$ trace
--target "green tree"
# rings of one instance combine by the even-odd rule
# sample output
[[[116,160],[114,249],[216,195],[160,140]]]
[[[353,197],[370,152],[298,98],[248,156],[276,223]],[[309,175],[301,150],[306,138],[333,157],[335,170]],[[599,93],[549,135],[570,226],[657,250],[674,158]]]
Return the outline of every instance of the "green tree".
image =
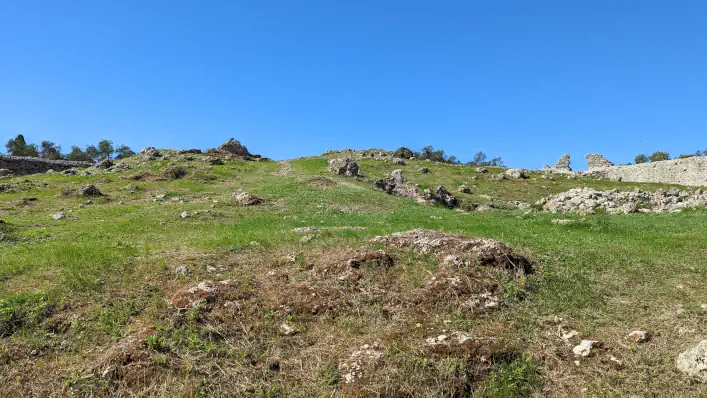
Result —
[[[499,167],[503,167],[504,165],[504,163],[501,157],[494,157],[496,158],[492,158],[491,161],[488,162],[488,166]]]
[[[71,149],[70,153],[66,155],[66,159],[68,160],[75,161],[91,161],[94,159],[79,147],[77,146],[72,146]]]
[[[487,156],[484,152],[480,151],[475,154],[473,159],[472,162],[474,165],[480,165],[478,166],[487,165]]]
[[[89,157],[91,161],[95,160],[99,157],[100,153],[99,149],[95,146],[91,145],[88,145],[85,150],[85,154]]]
[[[106,140],[101,140],[98,144],[98,156],[102,159],[110,159],[115,151],[112,141]]]
[[[27,144],[26,140],[22,134],[18,134],[16,138],[8,140],[5,146],[9,154],[15,156],[23,156],[38,157],[39,155],[38,149],[36,144]]]
[[[61,147],[53,142],[47,141],[46,140],[41,142],[39,156],[42,158],[52,160],[57,160],[62,159],[61,151]]]
[[[395,151],[394,156],[400,158],[404,159],[408,159],[415,156],[413,152],[413,151],[408,148],[404,147],[400,147]]]
[[[657,151],[656,150],[649,158],[651,162],[670,160],[670,156],[667,152]]]
[[[135,153],[131,148],[126,145],[121,145],[116,148],[115,152],[117,155],[116,154],[116,159],[122,159],[130,157],[135,155]]]
[[[635,164],[638,164],[645,163],[649,162],[649,158],[645,155],[644,154],[640,154],[635,157]]]

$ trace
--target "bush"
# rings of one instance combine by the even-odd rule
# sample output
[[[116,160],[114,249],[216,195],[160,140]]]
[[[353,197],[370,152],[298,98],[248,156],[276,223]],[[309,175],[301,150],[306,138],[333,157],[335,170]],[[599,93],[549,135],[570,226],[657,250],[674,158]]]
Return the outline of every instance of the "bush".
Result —
[[[649,158],[651,162],[670,160],[670,156],[667,152],[657,151],[656,150]]]
[[[400,158],[405,159],[409,159],[413,157],[415,157],[415,155],[411,149],[404,147],[400,147],[394,152],[394,156]]]
[[[645,155],[644,154],[640,154],[635,157],[635,164],[640,164],[649,162],[649,158]]]
[[[188,172],[186,168],[181,166],[167,166],[163,171],[163,175],[168,178],[171,179],[178,179],[182,178],[187,175]]]

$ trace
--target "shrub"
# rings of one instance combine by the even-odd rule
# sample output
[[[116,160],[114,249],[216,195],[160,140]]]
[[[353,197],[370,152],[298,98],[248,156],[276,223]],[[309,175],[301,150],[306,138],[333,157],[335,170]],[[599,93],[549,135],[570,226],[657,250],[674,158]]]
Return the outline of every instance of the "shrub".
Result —
[[[404,147],[400,147],[394,152],[394,156],[400,158],[405,159],[409,159],[415,156],[415,155],[411,149]]]
[[[188,172],[186,168],[181,166],[167,166],[163,171],[163,175],[168,178],[171,179],[178,179],[182,178],[187,175]]]
[[[667,152],[657,151],[656,150],[649,158],[651,162],[670,160],[670,156]]]

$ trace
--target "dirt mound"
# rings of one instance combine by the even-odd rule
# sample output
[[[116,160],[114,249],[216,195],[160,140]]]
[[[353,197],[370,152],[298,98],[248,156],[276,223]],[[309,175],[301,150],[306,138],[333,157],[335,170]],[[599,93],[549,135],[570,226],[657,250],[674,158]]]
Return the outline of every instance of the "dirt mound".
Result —
[[[459,262],[465,264],[470,262],[477,265],[490,266],[512,270],[524,274],[531,274],[533,270],[533,262],[518,254],[514,253],[512,249],[499,241],[487,238],[472,238],[461,235],[430,230],[417,229],[409,231],[396,233],[388,236],[379,236],[372,239],[371,243],[379,243],[398,248],[411,248],[422,253],[435,255],[439,259],[448,258],[448,256],[457,256]]]

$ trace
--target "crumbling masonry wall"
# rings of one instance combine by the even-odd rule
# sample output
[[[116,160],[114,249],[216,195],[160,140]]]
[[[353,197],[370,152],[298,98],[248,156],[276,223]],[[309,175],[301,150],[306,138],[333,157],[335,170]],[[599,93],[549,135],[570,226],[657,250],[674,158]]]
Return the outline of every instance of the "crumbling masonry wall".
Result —
[[[10,169],[14,175],[21,175],[43,173],[49,170],[60,171],[73,168],[84,168],[91,167],[93,163],[87,162],[56,160],[48,160],[30,157],[24,157],[0,155],[0,169]]]
[[[653,162],[634,165],[620,166],[594,167],[590,164],[588,173],[592,175],[618,181],[637,182],[646,182],[676,184],[690,186],[707,186],[707,156],[696,156],[688,158]]]

